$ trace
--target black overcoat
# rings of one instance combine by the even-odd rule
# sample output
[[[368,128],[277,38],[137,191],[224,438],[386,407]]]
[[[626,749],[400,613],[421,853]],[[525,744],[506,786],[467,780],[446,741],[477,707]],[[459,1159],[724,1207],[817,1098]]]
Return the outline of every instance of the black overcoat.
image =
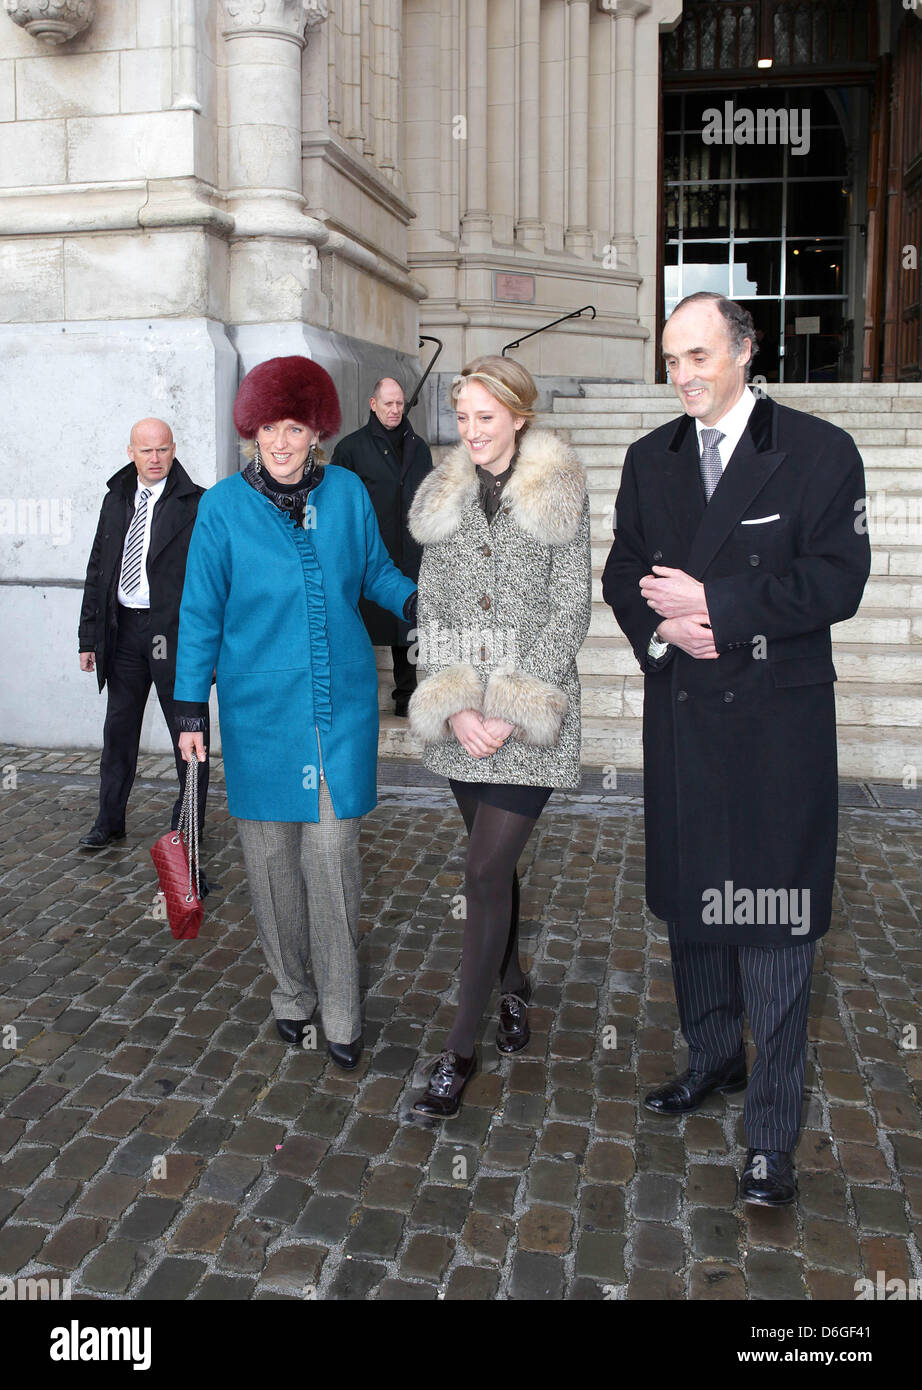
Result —
[[[150,587],[150,639],[165,638],[157,653],[174,680],[178,634],[179,612],[188,549],[200,499],[205,490],[192,481],[175,457],[153,513],[146,569]],[[138,481],[136,466],[132,461],[109,479],[88,564],[78,631],[79,651],[94,651],[99,691],[103,689],[117,634],[118,604],[117,592],[125,537],[133,515]]]
[[[678,922],[679,939],[749,945],[788,945],[822,936],[829,926],[837,840],[837,755],[830,625],[856,613],[870,568],[870,545],[863,521],[865,489],[862,461],[851,436],[827,422],[763,399],[754,408],[747,427],[707,506],[701,484],[695,423],[689,416],[660,427],[630,447],[616,504],[615,539],[603,574],[603,592],[645,672],[643,732],[647,903],[657,917]],[[646,646],[660,619],[643,598],[637,583],[656,564],[679,568],[703,582],[718,659],[696,660],[674,646],[658,669],[650,662]]]
[[[337,443],[330,462],[345,467],[358,475],[368,490],[386,549],[397,568],[414,580],[418,580],[422,549],[409,532],[407,516],[418,486],[433,467],[429,445],[415,433],[409,421],[405,419],[401,460],[373,412],[369,412],[369,422]],[[376,645],[409,645],[409,625],[368,600],[361,599],[359,607],[372,643]]]

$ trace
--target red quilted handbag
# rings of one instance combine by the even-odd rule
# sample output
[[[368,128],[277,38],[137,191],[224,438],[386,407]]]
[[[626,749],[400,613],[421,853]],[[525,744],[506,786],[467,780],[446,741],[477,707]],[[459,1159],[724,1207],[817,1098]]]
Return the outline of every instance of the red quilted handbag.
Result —
[[[194,756],[187,768],[184,796],[177,828],[160,837],[150,851],[158,876],[172,933],[175,939],[192,939],[197,937],[203,916],[203,908],[199,870],[197,796],[199,768],[198,760]]]

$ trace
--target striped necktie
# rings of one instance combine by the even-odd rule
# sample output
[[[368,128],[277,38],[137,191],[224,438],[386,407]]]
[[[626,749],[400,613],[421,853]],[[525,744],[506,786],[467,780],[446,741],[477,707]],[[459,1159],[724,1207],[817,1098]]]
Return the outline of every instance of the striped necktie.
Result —
[[[133,518],[127,534],[123,553],[120,586],[126,594],[133,594],[140,585],[141,568],[147,512],[147,503],[152,490],[144,487],[141,492]]]
[[[700,471],[707,501],[709,501],[722,475],[722,463],[718,446],[725,437],[723,433],[714,428],[703,428],[701,432],[701,438],[702,450],[700,458]]]

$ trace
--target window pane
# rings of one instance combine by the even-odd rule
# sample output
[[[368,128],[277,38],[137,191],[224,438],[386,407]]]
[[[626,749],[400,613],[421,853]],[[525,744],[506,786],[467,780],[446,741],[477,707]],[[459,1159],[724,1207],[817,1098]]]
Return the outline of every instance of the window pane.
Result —
[[[680,296],[680,287],[678,263],[678,244],[666,245],[664,259],[664,293],[666,302],[677,301]]]
[[[686,187],[683,192],[684,209],[683,224],[687,235],[698,238],[712,236],[730,236],[730,184],[726,183],[703,186]]]
[[[816,129],[810,124],[809,131],[801,121],[796,128],[797,142],[792,141],[789,163],[789,173],[790,177],[821,176],[838,176],[844,178],[847,171],[847,157],[846,144],[841,130]],[[799,154],[798,149],[805,151]]]
[[[809,381],[835,381],[840,379],[840,357],[847,347],[847,332],[844,320],[845,306],[843,301],[813,301],[805,300],[785,300],[784,313],[785,377],[787,381],[807,381],[808,345],[806,336],[796,334],[797,320],[811,317],[820,319],[820,333],[809,337]]]
[[[783,174],[784,150],[782,145],[738,145],[736,151],[736,177],[742,179],[752,179],[781,178]]]
[[[684,246],[684,265],[682,275],[682,296],[704,290],[713,291],[725,295],[729,293],[730,276],[729,259],[729,245],[699,242],[686,242]]]
[[[666,232],[667,236],[674,236],[678,234],[679,191],[675,188],[667,188],[664,192],[664,208]]]
[[[818,240],[787,243],[786,268],[786,295],[843,295],[846,286],[844,261],[845,243],[841,240]]]
[[[735,223],[737,233],[749,233],[754,236],[780,236],[782,228],[783,186],[780,182],[775,184],[736,184],[736,203]]]
[[[683,177],[689,181],[707,181],[728,180],[731,176],[731,150],[729,146],[707,146],[701,140],[699,134],[688,132],[685,137],[685,147]]]
[[[736,242],[734,250],[733,285],[732,293],[735,299],[752,295],[779,295],[781,282],[781,241],[762,243]]]
[[[788,188],[787,233],[789,237],[843,235],[846,230],[848,202],[840,182],[806,181],[792,180]]]

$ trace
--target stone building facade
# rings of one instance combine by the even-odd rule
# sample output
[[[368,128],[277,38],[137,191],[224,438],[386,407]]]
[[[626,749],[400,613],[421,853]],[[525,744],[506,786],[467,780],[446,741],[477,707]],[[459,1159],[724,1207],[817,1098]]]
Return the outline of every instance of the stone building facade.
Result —
[[[106,478],[122,466],[130,423],[151,413],[171,421],[184,467],[206,487],[239,465],[230,409],[241,374],[270,355],[307,352],[331,371],[343,401],[345,430],[364,420],[371,384],[386,371],[413,388],[437,338],[443,348],[413,418],[435,445],[451,440],[446,387],[465,359],[503,346],[584,305],[593,309],[523,343],[515,353],[538,377],[545,408],[556,395],[580,396],[586,383],[655,383],[667,248],[663,201],[664,42],[690,24],[735,16],[743,29],[757,11],[768,33],[782,11],[811,7],[770,3],[706,5],[678,0],[6,0],[0,15],[0,391],[8,444],[0,471],[0,641],[9,657],[0,698],[0,736],[12,742],[93,746],[100,738],[101,706],[93,680],[77,672],[76,629],[83,575]],[[874,10],[874,55],[892,52],[899,0],[886,0]],[[165,747],[160,711],[150,710],[145,746]]]

